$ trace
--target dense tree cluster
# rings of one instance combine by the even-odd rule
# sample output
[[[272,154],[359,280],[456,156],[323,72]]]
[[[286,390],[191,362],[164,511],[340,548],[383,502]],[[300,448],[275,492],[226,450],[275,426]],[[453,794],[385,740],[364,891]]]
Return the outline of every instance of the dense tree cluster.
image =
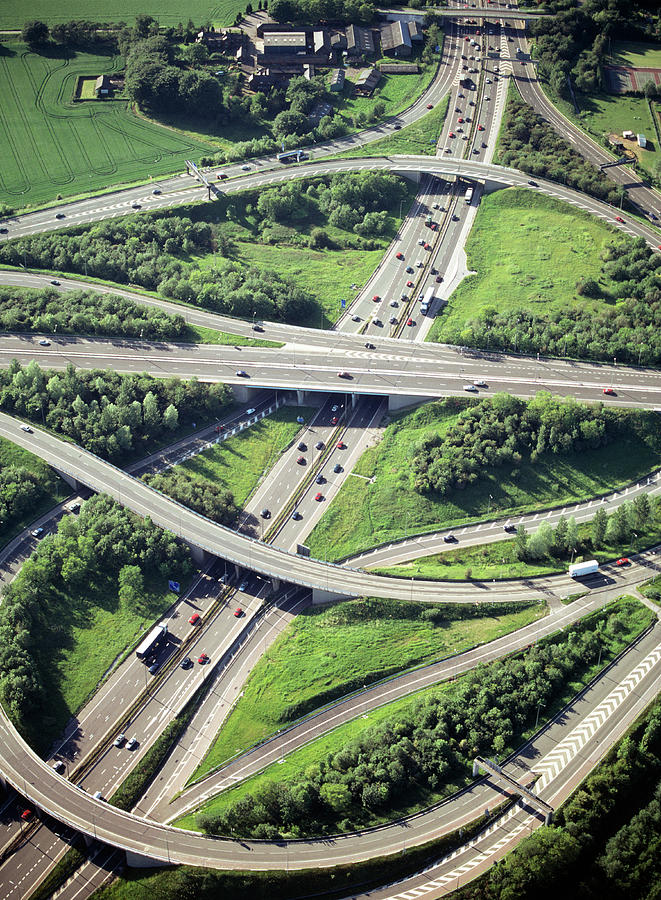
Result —
[[[164,473],[143,476],[144,480],[152,487],[169,496],[204,516],[223,525],[230,526],[235,523],[239,510],[236,504],[232,493],[207,479],[196,478],[184,471],[171,470]]]
[[[538,704],[549,705],[569,683],[597,660],[603,634],[592,629],[601,621],[605,635],[619,632],[629,614],[625,606],[621,611],[603,611],[564,634],[540,642],[520,657],[505,659],[472,671],[458,683],[452,695],[440,694],[419,700],[398,716],[375,726],[307,770],[303,778],[285,783],[269,782],[253,795],[246,795],[218,815],[199,815],[198,824],[208,833],[276,839],[283,833],[302,835],[349,828],[373,814],[391,810],[417,791],[441,791],[446,784],[465,774],[475,754],[499,755],[534,722]]]
[[[563,895],[581,900],[625,897],[629,900],[652,900],[657,897],[661,875],[661,703],[658,699],[647,713],[556,813],[554,825],[536,830],[485,876],[457,893],[459,900],[547,900]]]
[[[500,164],[520,169],[533,175],[543,176],[589,194],[599,199],[615,204],[620,202],[620,193],[611,180],[593,164],[583,158],[562,135],[558,134],[549,124],[518,96],[509,97],[505,122],[500,134],[500,148],[498,158]]]
[[[4,411],[30,419],[70,438],[93,453],[116,462],[138,452],[154,440],[175,430],[179,424],[218,417],[230,401],[231,390],[223,384],[201,384],[195,380],[159,379],[146,375],[120,375],[112,371],[90,370],[77,370],[70,364],[64,373],[42,369],[33,361],[25,368],[13,359],[7,370],[0,372],[0,406]]]
[[[90,227],[42,234],[6,242],[0,247],[0,262],[11,265],[71,271],[121,283],[135,283],[154,290],[162,280],[181,273],[185,264],[174,255],[204,252],[212,248],[212,232],[209,224],[178,216],[140,215],[96,224]]]
[[[59,23],[52,26],[50,32],[52,38],[57,42],[65,45],[78,46],[83,46],[99,39],[98,29],[101,23],[85,20],[73,20],[65,23]]]
[[[119,593],[126,569],[136,569],[139,576],[149,582],[159,578],[161,584],[167,584],[167,578],[182,577],[192,570],[188,549],[167,532],[125,510],[104,494],[87,500],[78,516],[66,516],[60,521],[57,533],[45,539],[34,554],[23,565],[18,575],[5,589],[0,607],[0,699],[14,721],[22,731],[37,729],[42,721],[49,718],[49,696],[53,687],[47,680],[50,658],[44,647],[68,647],[72,630],[79,622],[70,605],[72,593],[83,605],[88,594],[94,594],[94,585],[113,580]],[[141,595],[132,595],[132,608],[139,611],[143,600]]]
[[[368,24],[374,21],[376,14],[376,8],[372,0],[271,0],[269,7],[269,14],[279,22],[306,23],[331,22],[349,24]]]
[[[16,522],[22,519],[35,509],[46,496],[46,487],[37,474],[19,465],[0,466],[0,532],[4,532]]]
[[[421,493],[443,494],[475,482],[487,468],[508,464],[517,464],[526,456],[533,461],[544,452],[566,453],[598,448],[609,443],[620,430],[620,415],[615,411],[599,406],[588,406],[569,398],[555,398],[544,391],[528,402],[504,393],[469,407],[461,413],[455,425],[445,435],[433,430],[423,437],[416,446],[411,464],[415,490]]]
[[[182,316],[175,316],[158,309],[141,306],[126,298],[111,294],[101,294],[93,291],[79,290],[60,293],[53,288],[37,289],[28,289],[0,286],[0,330],[8,332],[26,332],[143,337],[147,339],[177,340],[185,335],[187,326]]]
[[[661,257],[650,250],[644,239],[614,241],[603,253],[602,277],[616,283],[604,290],[600,282],[590,279],[581,279],[577,284],[577,292],[585,297],[610,300],[614,292],[619,302],[594,305],[567,301],[547,312],[538,312],[522,307],[500,312],[494,308],[483,309],[479,316],[445,332],[446,339],[458,344],[489,349],[515,350],[519,352],[610,361],[614,358],[622,362],[658,366],[661,362]]]

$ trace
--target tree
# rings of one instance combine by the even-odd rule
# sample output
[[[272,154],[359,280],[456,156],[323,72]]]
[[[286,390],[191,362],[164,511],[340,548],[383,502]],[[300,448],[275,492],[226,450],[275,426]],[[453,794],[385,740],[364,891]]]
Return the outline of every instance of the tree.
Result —
[[[165,410],[163,416],[163,426],[169,430],[174,431],[178,427],[179,421],[178,409],[171,403]]]
[[[516,555],[519,560],[525,560],[527,557],[528,533],[524,525],[522,525],[518,528],[515,540],[515,551]]]
[[[591,535],[592,545],[594,549],[598,549],[603,545],[608,521],[608,517],[606,512],[603,507],[599,507],[596,512],[591,525]]]
[[[556,553],[561,554],[567,549],[567,522],[565,517],[563,514],[559,520],[556,527],[554,537],[554,549]]]
[[[47,24],[38,20],[32,20],[25,23],[21,32],[23,40],[32,47],[40,47],[47,43],[49,38],[50,32]]]
[[[577,550],[580,542],[579,536],[578,527],[575,517],[572,516],[568,521],[567,525],[566,544],[567,550],[572,552]]]
[[[144,594],[144,579],[143,574],[139,566],[135,565],[125,565],[119,570],[118,581],[118,595],[121,600],[133,607],[135,607]]]
[[[528,539],[526,550],[526,558],[531,559],[542,559],[548,555],[553,544],[554,536],[553,531],[549,523],[543,522],[539,527]]]
[[[634,522],[634,528],[643,529],[648,524],[650,517],[651,507],[648,493],[642,493],[637,496],[633,502]]]

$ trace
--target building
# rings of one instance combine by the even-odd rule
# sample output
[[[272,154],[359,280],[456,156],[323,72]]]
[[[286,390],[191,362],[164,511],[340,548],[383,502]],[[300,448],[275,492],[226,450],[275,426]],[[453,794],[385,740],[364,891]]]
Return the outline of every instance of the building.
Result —
[[[247,42],[247,35],[243,32],[239,30],[233,30],[209,31],[201,30],[196,37],[196,42],[204,44],[211,53],[218,53],[229,56],[235,56],[238,50],[245,46]]]
[[[282,32],[293,31],[293,26],[288,24],[283,24],[272,22],[264,22],[257,25],[256,32],[257,37],[262,38],[269,32]]]
[[[381,48],[383,54],[392,56],[403,57],[407,57],[411,55],[412,51],[412,44],[407,22],[397,21],[386,25],[382,25],[380,30]]]
[[[646,138],[644,134],[640,133],[638,134],[637,135],[637,142],[639,146],[643,149],[645,149],[647,144]]]
[[[375,37],[371,29],[358,26],[352,24],[347,27],[345,31],[347,46],[347,54],[350,56],[359,56],[365,54],[374,54],[376,47]]]
[[[306,55],[308,51],[308,41],[306,31],[293,31],[289,32],[268,32],[264,34],[263,41],[263,56],[284,55],[290,56],[295,55]]]
[[[412,20],[407,22],[410,38],[413,43],[421,43],[424,41],[423,24],[416,20]]]
[[[417,63],[379,63],[379,69],[382,74],[417,74],[419,71],[419,67]]]
[[[335,32],[331,34],[330,39],[331,50],[341,52],[347,50],[347,39],[346,34],[343,30],[342,32]]]
[[[375,68],[370,68],[362,71],[359,76],[355,84],[355,93],[363,96],[371,96],[381,77],[380,72]]]
[[[108,97],[111,92],[111,81],[109,75],[99,75],[95,82],[95,93],[97,97]]]
[[[340,68],[332,70],[330,83],[329,87],[331,92],[341,92],[344,86],[345,80],[345,70]]]
[[[623,137],[624,139],[633,140],[634,138],[634,134],[633,132],[629,130],[625,130],[624,132],[623,130]]]

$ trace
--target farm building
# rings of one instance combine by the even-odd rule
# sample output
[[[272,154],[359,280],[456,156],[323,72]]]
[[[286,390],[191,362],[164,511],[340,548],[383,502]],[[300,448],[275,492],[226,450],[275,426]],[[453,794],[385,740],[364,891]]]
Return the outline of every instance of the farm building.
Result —
[[[381,45],[382,53],[386,55],[402,57],[407,57],[411,55],[412,49],[412,44],[407,23],[400,21],[381,26]]]
[[[371,96],[380,79],[381,75],[379,71],[375,68],[370,68],[362,71],[359,76],[355,84],[355,92],[360,95],[365,96]]]
[[[637,142],[639,146],[643,149],[645,149],[647,145],[647,141],[645,135],[641,133],[640,132],[637,136]]]
[[[333,69],[330,82],[330,90],[334,92],[340,92],[343,88],[345,80],[345,70],[337,68],[339,69]]]
[[[382,74],[418,74],[419,70],[418,64],[414,63],[379,63],[379,69]]]
[[[106,97],[110,95],[112,87],[111,84],[110,76],[106,75],[99,75],[95,82],[95,92],[97,97]]]
[[[264,44],[264,55],[304,55],[307,51],[307,35],[305,31],[298,31],[294,32],[271,32],[265,33],[263,40]]]
[[[633,140],[634,138],[634,134],[633,132],[629,130],[625,130],[622,134],[623,134],[623,138],[626,139]]]
[[[347,52],[349,56],[359,56],[363,54],[374,54],[376,45],[374,35],[371,29],[361,27],[352,24],[346,28]]]
[[[424,37],[422,24],[418,21],[411,20],[407,22],[410,37],[412,42],[416,43],[420,43],[424,41]]]

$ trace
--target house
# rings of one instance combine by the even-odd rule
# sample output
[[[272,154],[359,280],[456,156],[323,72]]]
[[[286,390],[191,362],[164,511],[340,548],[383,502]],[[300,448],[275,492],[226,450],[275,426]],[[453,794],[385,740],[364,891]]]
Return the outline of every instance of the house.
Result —
[[[362,71],[359,76],[355,84],[355,93],[363,96],[371,96],[381,77],[380,72],[375,68],[370,68]]]
[[[400,21],[396,21],[386,25],[382,25],[380,31],[382,53],[386,55],[401,57],[407,57],[411,55],[412,51],[412,44],[407,22]]]
[[[217,32],[201,30],[196,37],[196,43],[202,43],[206,46],[210,53],[218,53],[230,56],[236,55],[237,51],[246,45],[247,41],[247,36],[244,32],[240,31],[221,30]]]
[[[379,69],[382,74],[419,74],[419,67],[417,63],[379,63]]]
[[[347,27],[345,32],[347,43],[347,52],[349,56],[359,56],[365,54],[375,54],[376,44],[374,35],[371,29],[358,26],[352,24]]]
[[[637,142],[639,146],[643,149],[645,149],[647,144],[646,138],[644,134],[640,133],[638,134],[637,135]]]
[[[407,22],[410,38],[413,43],[422,43],[424,40],[424,36],[422,24],[416,20],[412,20]]]
[[[95,82],[95,93],[97,97],[108,97],[111,92],[111,80],[109,75],[99,75]]]
[[[257,69],[247,80],[247,86],[250,90],[255,91],[267,92],[273,87],[287,85],[292,75],[284,70],[271,67]]]
[[[343,88],[345,80],[345,70],[339,68],[332,70],[329,88],[331,92],[341,92]]]

